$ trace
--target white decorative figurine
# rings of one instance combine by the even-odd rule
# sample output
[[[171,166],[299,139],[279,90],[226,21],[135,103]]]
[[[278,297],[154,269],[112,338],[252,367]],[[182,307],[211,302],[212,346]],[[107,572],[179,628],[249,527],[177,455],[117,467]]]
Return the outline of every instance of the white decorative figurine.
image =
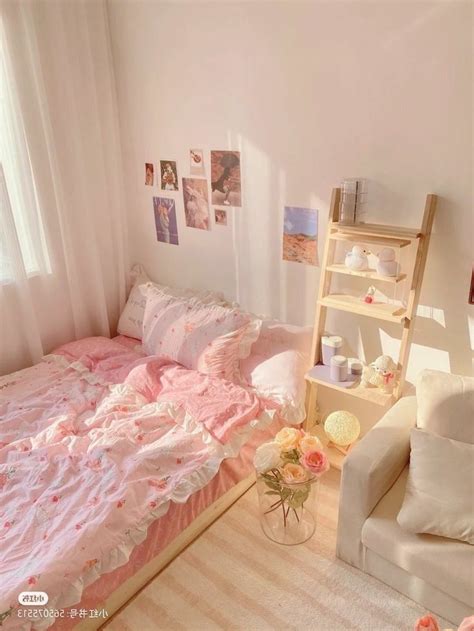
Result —
[[[386,394],[391,394],[396,383],[397,371],[397,366],[390,356],[386,355],[382,355],[369,365],[364,367],[362,377],[361,384],[365,387],[375,386],[379,388]]]
[[[377,257],[376,270],[379,275],[389,277],[397,275],[399,268],[396,258],[395,250],[392,248],[385,247],[378,253]]]
[[[364,271],[368,269],[368,257],[367,255],[371,253],[360,246],[355,245],[350,252],[347,253],[345,257],[345,266],[352,270],[357,271]]]

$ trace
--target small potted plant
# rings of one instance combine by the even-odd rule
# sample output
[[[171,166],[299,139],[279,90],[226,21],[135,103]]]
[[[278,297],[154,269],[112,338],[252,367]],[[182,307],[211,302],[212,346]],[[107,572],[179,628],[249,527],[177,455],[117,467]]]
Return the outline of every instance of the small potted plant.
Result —
[[[290,545],[301,543],[310,538],[314,532],[316,524],[315,513],[315,501],[319,478],[329,469],[328,459],[318,438],[297,428],[285,427],[275,436],[274,440],[263,444],[256,450],[254,461],[257,477],[257,486],[259,501],[261,526],[266,536],[279,543]]]

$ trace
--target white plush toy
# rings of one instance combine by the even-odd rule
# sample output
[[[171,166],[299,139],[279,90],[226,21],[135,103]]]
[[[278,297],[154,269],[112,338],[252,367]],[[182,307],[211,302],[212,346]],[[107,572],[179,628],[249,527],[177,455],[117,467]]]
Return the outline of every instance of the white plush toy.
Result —
[[[382,355],[377,358],[374,362],[369,365],[364,367],[363,370],[361,382],[362,386],[366,387],[375,386],[381,389],[384,393],[391,394],[396,383],[397,373],[397,366],[390,356]]]
[[[345,266],[352,270],[357,271],[364,271],[368,269],[368,256],[367,256],[370,252],[366,250],[360,246],[356,245],[352,247],[352,251],[348,252],[345,257]]]
[[[379,275],[391,277],[392,276],[396,276],[399,270],[399,266],[396,260],[395,250],[392,248],[385,247],[378,253],[376,266],[376,270]]]

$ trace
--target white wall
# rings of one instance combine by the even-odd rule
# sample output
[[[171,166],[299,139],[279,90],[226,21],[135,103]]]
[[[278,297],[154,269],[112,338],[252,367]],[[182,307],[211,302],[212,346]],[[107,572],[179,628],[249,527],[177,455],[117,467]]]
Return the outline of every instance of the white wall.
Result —
[[[410,376],[425,365],[465,373],[472,369],[468,319],[473,313],[467,302],[472,260],[472,8],[470,2],[149,2],[109,0],[110,25],[125,159],[132,260],[142,262],[156,279],[169,283],[221,290],[249,309],[298,323],[312,323],[320,269],[280,260],[283,205],[319,208],[322,247],[331,190],[343,176],[362,176],[370,179],[370,220],[419,226],[426,192],[438,193],[440,200],[421,298],[424,317],[417,320]],[[145,161],[178,160],[178,176],[188,175],[188,148],[233,149],[242,151],[243,208],[229,211],[230,227],[213,226],[209,232],[185,227],[182,191],[176,192],[180,247],[156,242],[151,196],[160,190],[143,186]],[[371,355],[391,348],[399,329],[365,321],[357,322],[340,313],[330,326],[347,337],[357,352],[358,326],[371,338]]]

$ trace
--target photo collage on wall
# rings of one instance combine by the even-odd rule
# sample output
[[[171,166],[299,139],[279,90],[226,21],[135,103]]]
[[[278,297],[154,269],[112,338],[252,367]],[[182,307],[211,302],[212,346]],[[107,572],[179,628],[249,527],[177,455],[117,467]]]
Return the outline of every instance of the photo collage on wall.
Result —
[[[188,174],[178,178],[178,166],[176,160],[158,160],[159,167],[149,162],[145,162],[145,186],[156,186],[168,194],[182,192],[185,227],[206,231],[210,230],[213,222],[215,226],[227,227],[229,219],[229,208],[242,208],[241,171],[240,152],[231,150],[211,150],[208,155],[202,148],[190,148],[189,155]],[[290,262],[294,262],[318,267],[318,210],[296,206],[284,206],[283,213],[282,260]],[[153,196],[153,205],[157,242],[175,245],[179,245],[178,224],[181,198]],[[469,301],[474,300],[472,286]],[[206,169],[206,159],[209,159],[209,170]]]
[[[238,208],[242,206],[241,187],[240,152],[228,150],[211,150],[210,155],[210,198],[209,194],[209,181],[206,176],[206,156],[203,149],[193,148],[189,150],[189,177],[185,176],[181,178],[185,223],[187,227],[203,230],[211,230],[211,217],[213,217],[216,226],[228,226],[228,209],[233,207]],[[179,245],[177,212],[180,199],[169,197],[153,196],[153,205],[157,242]],[[168,194],[180,191],[177,160],[160,160],[155,172],[155,164],[149,162],[145,162],[145,186],[157,186]],[[211,216],[210,200],[214,209]]]

